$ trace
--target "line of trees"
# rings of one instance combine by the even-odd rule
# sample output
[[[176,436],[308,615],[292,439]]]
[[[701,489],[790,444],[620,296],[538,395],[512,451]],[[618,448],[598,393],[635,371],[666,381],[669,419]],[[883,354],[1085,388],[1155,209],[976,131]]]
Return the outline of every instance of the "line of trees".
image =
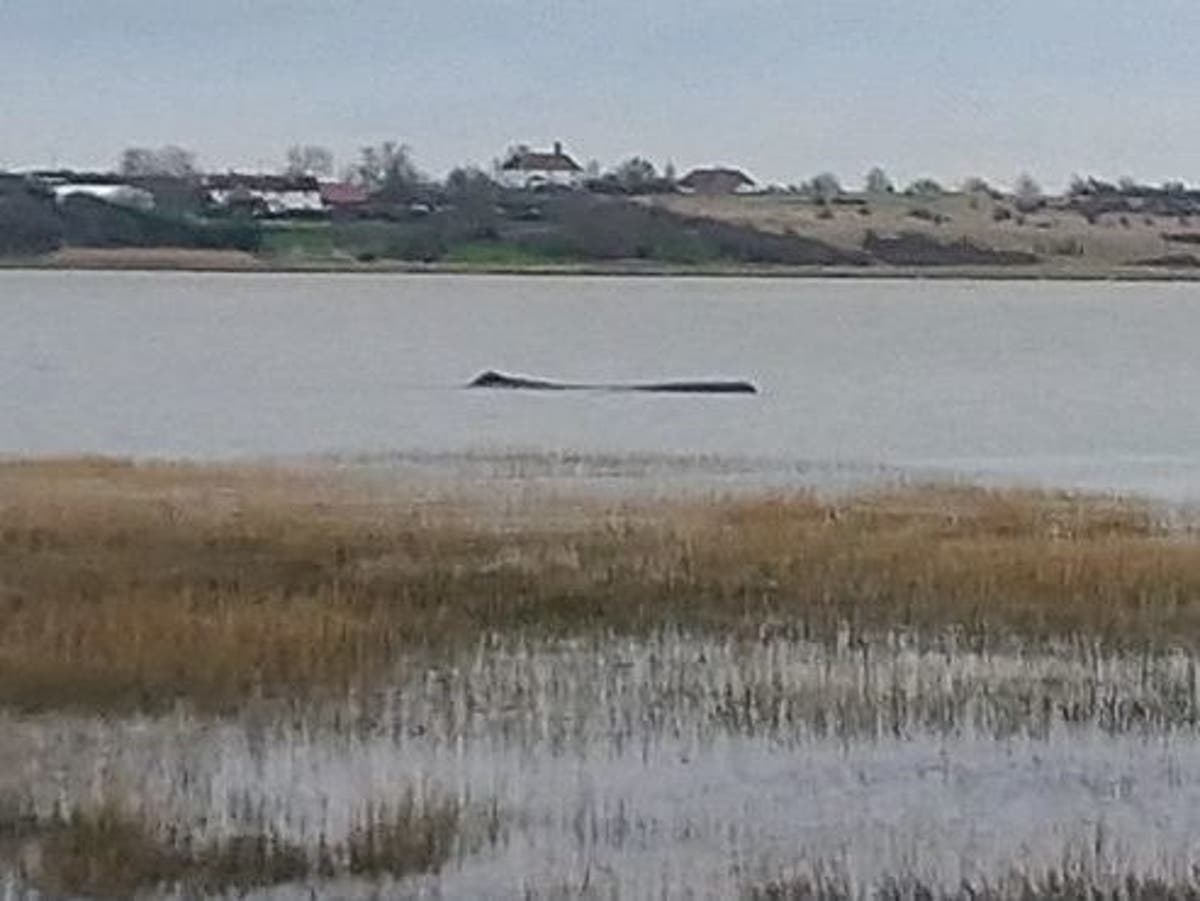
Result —
[[[287,175],[331,179],[336,175],[388,200],[407,201],[426,194],[436,182],[423,174],[415,164],[411,147],[396,140],[360,148],[356,160],[338,170],[333,152],[318,144],[296,144],[286,149],[280,171]],[[676,169],[670,161],[660,170],[645,157],[632,156],[604,172],[596,161],[589,163],[584,180],[588,188],[598,193],[639,194],[670,192],[677,189]],[[117,169],[122,177],[190,179],[201,174],[194,152],[170,143],[159,148],[131,147],[122,152]],[[1191,189],[1181,180],[1168,180],[1158,185],[1143,184],[1126,175],[1113,181],[1074,175],[1065,196],[1070,198],[1093,197],[1159,198],[1164,197],[1200,199],[1200,190]],[[869,195],[901,194],[916,197],[935,197],[948,192],[936,179],[921,176],[900,189],[884,169],[876,165],[864,175],[863,192]],[[788,189],[823,202],[848,193],[836,173],[824,172]],[[1023,172],[1018,175],[1009,193],[1020,209],[1034,209],[1044,201],[1045,193],[1033,176]],[[958,190],[963,194],[1002,196],[1001,192],[977,176],[963,180]],[[494,179],[500,163],[497,159],[489,172],[474,166],[459,167]]]
[[[287,176],[331,179],[337,177],[360,186],[381,199],[401,202],[414,200],[426,195],[438,183],[418,169],[410,146],[397,140],[361,147],[356,159],[339,170],[333,153],[328,148],[313,144],[295,144],[286,149],[280,171]],[[668,161],[661,170],[652,162],[642,156],[633,156],[604,172],[594,160],[585,171],[585,183],[598,193],[625,194],[661,193],[677,190],[677,174],[674,164]],[[122,152],[117,168],[121,176],[134,179],[157,178],[193,179],[201,175],[194,153],[175,145],[167,145],[159,148],[133,147]],[[461,193],[465,172],[476,188],[482,178],[496,181],[501,161],[495,160],[489,172],[477,166],[468,165],[454,169],[442,184]]]
[[[336,176],[361,186],[384,201],[408,202],[427,196],[438,184],[418,169],[410,146],[397,140],[361,147],[355,160],[339,170],[332,150],[317,144],[296,144],[286,149],[280,171],[286,175],[332,179]],[[597,193],[622,194],[668,193],[677,190],[677,173],[669,161],[661,170],[643,156],[633,156],[605,171],[593,160],[585,172],[585,186]],[[137,179],[192,179],[201,175],[194,152],[170,143],[160,147],[130,147],[122,153],[117,166],[120,176]],[[1154,187],[1125,176],[1114,182],[1073,175],[1067,197],[1200,197],[1200,192],[1189,189],[1182,181],[1170,180]],[[906,196],[932,198],[948,192],[936,179],[921,176],[900,189],[884,169],[876,165],[864,175],[863,192],[869,195],[902,194]],[[788,190],[825,202],[849,193],[835,173],[826,171]],[[1027,173],[1019,173],[1010,192],[1019,210],[1031,210],[1043,204],[1045,194],[1036,180]],[[958,190],[963,194],[999,197],[1003,194],[980,177],[964,179]],[[462,186],[461,172],[469,172],[477,191],[481,178],[495,179],[499,164],[497,159],[489,171],[473,166],[458,167],[449,174]]]

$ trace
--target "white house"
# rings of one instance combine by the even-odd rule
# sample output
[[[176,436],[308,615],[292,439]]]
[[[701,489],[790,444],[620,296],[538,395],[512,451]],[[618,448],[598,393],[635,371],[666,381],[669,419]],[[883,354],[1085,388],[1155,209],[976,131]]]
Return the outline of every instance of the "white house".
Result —
[[[583,169],[568,155],[564,153],[562,143],[556,141],[551,152],[533,151],[526,147],[517,147],[501,165],[499,171],[499,181],[506,187],[514,189],[531,189],[548,186],[571,188],[579,187],[583,178]]]
[[[291,216],[323,213],[326,209],[321,193],[321,187],[316,178],[307,176],[251,175],[231,173],[224,175],[213,175],[205,179],[205,189],[211,204],[222,207],[243,206],[258,216]]]
[[[115,205],[148,211],[155,207],[154,195],[149,191],[126,184],[81,182],[79,183],[65,183],[51,186],[56,201],[60,203],[70,196],[87,196]]]
[[[155,205],[154,195],[149,191],[125,182],[121,177],[107,173],[76,172],[71,170],[42,170],[31,172],[25,177],[52,193],[58,204],[72,196],[86,196],[116,205],[145,210],[153,209]]]

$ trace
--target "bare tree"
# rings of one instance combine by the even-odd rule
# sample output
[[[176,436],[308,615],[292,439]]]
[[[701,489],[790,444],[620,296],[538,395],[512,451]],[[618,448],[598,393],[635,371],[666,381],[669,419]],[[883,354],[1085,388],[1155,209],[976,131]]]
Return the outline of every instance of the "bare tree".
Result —
[[[180,178],[186,178],[196,175],[197,171],[194,154],[176,145],[167,145],[157,149],[147,148],[129,148],[124,151],[120,159],[119,168],[122,175],[133,177],[166,176]]]
[[[651,162],[640,157],[635,156],[623,162],[613,171],[612,176],[618,185],[627,193],[637,193],[644,190],[657,181],[658,175],[655,166]]]
[[[287,150],[285,173],[290,176],[303,176],[326,177],[331,176],[334,170],[334,157],[331,151],[324,147],[316,145],[294,145]]]
[[[932,178],[925,177],[918,179],[910,184],[905,190],[905,194],[914,196],[935,197],[942,195],[944,190],[941,184]]]
[[[1041,206],[1043,197],[1041,187],[1033,177],[1027,173],[1020,173],[1014,185],[1014,196],[1017,209],[1026,212],[1034,210]]]
[[[453,169],[447,176],[444,185],[446,196],[458,203],[493,203],[498,192],[498,185],[485,171],[473,166],[464,166]]]
[[[425,182],[412,160],[410,148],[405,144],[389,141],[376,146],[369,146],[361,149],[359,163],[352,169],[352,178],[373,194],[387,200],[401,201],[414,199]]]
[[[883,169],[879,167],[874,167],[867,174],[865,180],[865,189],[867,193],[876,195],[893,193],[895,189],[892,181]]]
[[[991,194],[991,188],[985,179],[979,176],[971,176],[963,180],[961,187],[961,192],[968,195]]]
[[[836,175],[830,172],[825,172],[813,177],[807,186],[809,193],[818,201],[825,202],[841,194],[842,187]]]

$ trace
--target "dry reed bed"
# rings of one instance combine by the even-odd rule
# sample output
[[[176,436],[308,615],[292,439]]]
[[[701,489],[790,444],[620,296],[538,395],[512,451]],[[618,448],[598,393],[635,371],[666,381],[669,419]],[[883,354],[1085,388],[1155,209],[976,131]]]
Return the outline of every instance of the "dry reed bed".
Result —
[[[1195,642],[1200,627],[1200,545],[1189,532],[1167,530],[1145,504],[1053,494],[949,488],[911,489],[825,502],[809,496],[563,508],[551,498],[504,512],[462,500],[453,503],[312,471],[241,467],[204,467],[80,459],[0,464],[0,704],[22,709],[158,710],[182,700],[206,710],[227,710],[254,696],[316,696],[368,686],[403,653],[457,648],[486,634],[569,635],[614,632],[645,634],[666,626],[737,633],[827,635],[842,629],[959,627],[974,637],[1012,631],[1034,638],[1085,633],[1105,642]]]

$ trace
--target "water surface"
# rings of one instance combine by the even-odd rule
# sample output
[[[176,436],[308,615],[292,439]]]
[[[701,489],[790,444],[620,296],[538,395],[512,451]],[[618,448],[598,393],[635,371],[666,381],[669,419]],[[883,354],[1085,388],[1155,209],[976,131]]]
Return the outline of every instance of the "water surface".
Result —
[[[0,272],[0,454],[87,452],[198,458],[330,454],[395,455],[509,450],[732,457],[765,466],[896,466],[918,471],[1200,497],[1200,287],[1182,284],[401,276],[44,272]],[[703,377],[750,378],[763,389],[758,397],[555,394],[463,391],[461,385],[486,368],[585,382]]]

